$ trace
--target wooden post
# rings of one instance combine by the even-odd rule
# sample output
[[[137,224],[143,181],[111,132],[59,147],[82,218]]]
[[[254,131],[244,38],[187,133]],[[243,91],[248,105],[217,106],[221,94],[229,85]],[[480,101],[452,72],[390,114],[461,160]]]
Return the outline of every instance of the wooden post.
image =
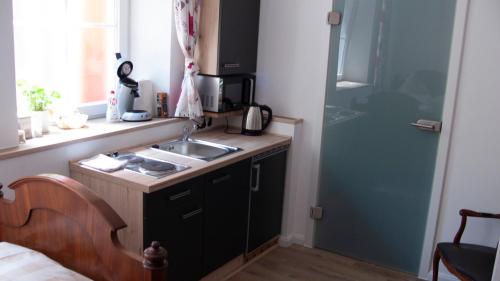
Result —
[[[145,250],[144,251],[144,260],[143,264],[145,269],[145,281],[167,281],[167,264],[168,266],[167,257],[167,251],[162,247],[161,247],[159,242],[154,241],[150,244],[152,245]]]

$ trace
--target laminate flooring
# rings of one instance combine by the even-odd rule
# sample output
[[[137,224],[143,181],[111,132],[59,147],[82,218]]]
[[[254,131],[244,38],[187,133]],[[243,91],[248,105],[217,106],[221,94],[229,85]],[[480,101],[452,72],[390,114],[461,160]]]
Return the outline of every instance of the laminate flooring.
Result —
[[[317,249],[312,249],[294,245],[287,248],[277,247],[229,279],[231,281],[321,281],[416,281],[420,279],[410,275],[338,255],[325,251]]]

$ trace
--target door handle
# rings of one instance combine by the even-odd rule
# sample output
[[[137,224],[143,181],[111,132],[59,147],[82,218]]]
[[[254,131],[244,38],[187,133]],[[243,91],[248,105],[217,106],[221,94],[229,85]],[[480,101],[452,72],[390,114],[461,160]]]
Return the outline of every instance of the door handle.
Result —
[[[203,211],[202,209],[199,209],[195,210],[186,214],[185,214],[180,217],[184,220],[188,219],[202,213]]]
[[[225,68],[240,68],[240,63],[226,63],[222,66]]]
[[[169,198],[170,201],[174,201],[190,195],[191,195],[191,190],[189,189],[187,190],[171,196]]]
[[[416,122],[410,123],[410,125],[422,130],[430,131],[435,132],[441,132],[442,126],[442,122],[430,120],[420,119]]]
[[[254,192],[258,192],[260,187],[260,171],[261,165],[259,164],[256,164],[252,165],[252,178],[253,180],[253,175],[255,170],[255,183],[252,183],[251,187],[251,191]]]
[[[231,179],[231,175],[228,174],[228,175],[223,176],[212,180],[212,184],[215,185],[216,185],[223,182],[227,181]]]

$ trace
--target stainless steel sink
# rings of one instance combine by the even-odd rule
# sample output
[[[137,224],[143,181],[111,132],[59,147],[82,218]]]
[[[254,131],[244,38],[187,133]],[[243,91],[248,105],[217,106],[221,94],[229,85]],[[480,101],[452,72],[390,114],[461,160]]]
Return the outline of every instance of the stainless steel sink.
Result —
[[[207,161],[211,161],[235,152],[243,150],[241,148],[233,147],[210,142],[190,138],[186,140],[176,140],[154,145],[153,144],[152,148],[177,154],[196,159]]]

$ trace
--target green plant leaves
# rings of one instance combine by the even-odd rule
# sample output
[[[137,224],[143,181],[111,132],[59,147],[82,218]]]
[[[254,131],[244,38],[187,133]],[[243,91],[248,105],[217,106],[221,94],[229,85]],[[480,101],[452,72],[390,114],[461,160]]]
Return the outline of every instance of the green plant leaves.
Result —
[[[29,105],[29,109],[32,111],[43,111],[47,110],[47,107],[52,104],[54,100],[62,98],[61,97],[60,93],[56,91],[52,91],[49,95],[43,87],[33,86],[28,86],[28,83],[25,81],[17,81],[16,84],[18,91],[22,92],[23,96],[27,98]]]

